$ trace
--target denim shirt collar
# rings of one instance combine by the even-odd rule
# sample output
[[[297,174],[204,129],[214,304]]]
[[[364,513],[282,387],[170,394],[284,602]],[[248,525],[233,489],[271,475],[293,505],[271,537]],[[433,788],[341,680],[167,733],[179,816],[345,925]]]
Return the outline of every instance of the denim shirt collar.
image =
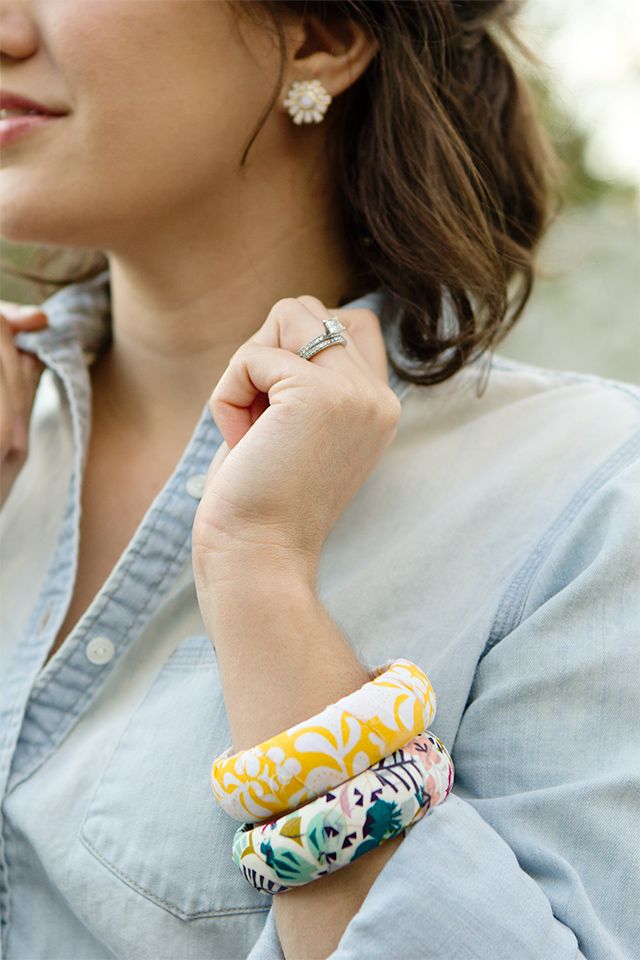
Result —
[[[49,366],[57,359],[69,358],[79,348],[84,356],[84,365],[88,366],[111,338],[110,314],[111,308],[110,269],[107,268],[86,281],[68,285],[47,298],[39,307],[47,314],[49,323],[47,328],[37,331],[24,331],[16,335],[15,342],[20,349],[35,353]],[[369,308],[378,315],[387,348],[388,380],[390,386],[400,398],[408,384],[398,376],[391,363],[390,357],[395,345],[394,336],[399,310],[396,300],[391,293],[378,288],[343,305],[342,309]]]

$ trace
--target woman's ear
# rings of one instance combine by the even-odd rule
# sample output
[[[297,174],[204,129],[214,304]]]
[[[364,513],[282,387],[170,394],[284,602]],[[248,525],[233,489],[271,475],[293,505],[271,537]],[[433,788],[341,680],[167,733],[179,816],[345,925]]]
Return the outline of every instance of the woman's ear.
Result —
[[[329,14],[327,18],[322,20],[314,15],[306,15],[294,25],[290,25],[288,34],[289,46],[289,56],[283,90],[285,94],[294,80],[320,80],[333,99],[350,87],[363,74],[378,50],[378,41],[360,24],[348,19]]]

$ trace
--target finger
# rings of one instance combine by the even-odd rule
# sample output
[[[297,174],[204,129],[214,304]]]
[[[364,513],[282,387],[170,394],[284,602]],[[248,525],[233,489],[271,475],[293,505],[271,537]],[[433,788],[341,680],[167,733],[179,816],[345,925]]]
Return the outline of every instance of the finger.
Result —
[[[21,353],[20,358],[24,384],[26,384],[27,403],[26,412],[27,423],[30,421],[33,405],[39,382],[42,374],[46,366],[37,356],[29,353]]]
[[[0,299],[0,313],[4,313],[5,311],[23,314],[30,312],[37,311],[41,309],[37,304],[25,304],[15,301]]]
[[[357,340],[354,335],[353,326],[349,317],[345,317],[345,311],[329,311],[319,299],[310,295],[304,295],[297,298],[320,322],[331,317],[337,317],[346,329],[343,334],[347,342],[346,349],[362,371],[370,374],[370,364],[367,363],[358,346]],[[324,328],[320,327],[317,333],[324,333]]]
[[[22,332],[34,331],[46,328],[49,322],[46,314],[38,313],[36,314],[17,318],[7,317],[8,321],[11,325],[15,333]]]
[[[367,308],[355,308],[351,309],[339,308],[329,311],[317,297],[304,295],[298,298],[322,321],[330,316],[336,316],[346,327],[345,335],[348,341],[348,349],[363,371],[368,373],[372,371],[386,383],[388,382],[388,368],[386,347],[379,318],[373,311]]]
[[[29,442],[29,427],[39,379],[46,365],[40,359],[31,354],[24,353],[19,355],[19,361],[25,389],[26,401],[24,408],[13,413],[13,437],[10,449],[26,454]]]
[[[0,315],[0,357],[2,361],[3,380],[6,385],[11,401],[11,405],[14,416],[25,411],[27,399],[26,391],[23,379],[19,353],[14,345],[13,334],[7,321]]]
[[[37,355],[21,350],[19,356],[25,380],[28,385],[33,385],[37,386],[39,380],[42,373],[47,366]],[[32,391],[27,390],[28,397]]]
[[[9,301],[0,300],[0,315],[4,317],[16,330],[24,331],[40,329],[48,325],[48,315],[37,306],[16,304]]]
[[[209,404],[212,415],[225,441],[231,450],[253,425],[252,411],[259,394],[267,394],[271,405],[277,404],[281,388],[294,378],[302,385],[306,393],[321,370],[310,371],[307,361],[288,350],[269,346],[249,340],[234,354],[212,393]]]
[[[4,461],[4,459],[8,453],[14,446],[14,435],[15,413],[13,403],[4,374],[2,359],[0,355],[0,461]]]
[[[319,307],[314,314],[300,298],[283,298],[275,303],[263,324],[248,342],[285,349],[295,354],[308,341],[325,332],[321,320],[332,315],[318,302],[324,312],[323,317],[319,318]],[[370,371],[364,370],[357,351],[350,339],[348,329],[344,334],[347,341],[346,345],[337,344],[318,353],[312,359],[315,365],[341,372],[353,379],[354,372],[359,370],[370,376]]]

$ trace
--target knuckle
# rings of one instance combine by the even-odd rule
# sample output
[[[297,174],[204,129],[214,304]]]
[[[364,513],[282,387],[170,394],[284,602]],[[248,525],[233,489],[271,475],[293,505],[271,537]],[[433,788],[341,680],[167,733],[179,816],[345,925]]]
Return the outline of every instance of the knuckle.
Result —
[[[396,392],[388,385],[385,388],[385,393],[390,411],[393,416],[400,417],[402,410],[402,404]]]
[[[244,369],[244,366],[246,354],[250,347],[249,343],[243,343],[229,358],[226,367],[212,391],[209,402],[211,410],[213,404],[217,404],[221,393],[225,391],[227,386],[229,377],[233,377]]]
[[[338,398],[340,403],[361,404],[366,400],[366,383],[363,388],[362,383],[356,381],[352,376],[340,371],[328,370],[327,372],[331,378],[331,388]]]
[[[364,419],[368,421],[377,416],[377,405],[373,395],[362,389],[358,389],[346,376],[343,380],[342,388],[334,393],[334,403],[347,418],[357,420]]]
[[[229,358],[225,370],[222,375],[221,379],[228,375],[229,370],[236,371],[242,367],[247,353],[250,347],[249,343],[244,343],[234,351]]]
[[[379,391],[370,390],[356,395],[350,392],[340,397],[338,404],[342,417],[354,424],[359,423],[362,429],[373,431],[377,434],[382,433],[386,434],[395,427],[396,419],[391,413],[385,399],[381,397]]]
[[[365,398],[365,413],[369,417],[383,429],[391,429],[397,426],[402,409],[399,399],[391,388],[381,385],[381,389],[376,385],[375,389],[371,390]]]
[[[282,318],[289,314],[294,310],[298,309],[299,305],[299,299],[292,297],[284,297],[275,302],[269,314],[270,317]]]
[[[379,316],[370,308],[362,307],[357,308],[353,308],[345,312],[349,321],[351,326],[356,329],[364,329],[372,325],[379,326],[380,322]]]
[[[230,357],[227,369],[237,370],[243,367],[247,357],[253,348],[252,344],[245,342]]]
[[[318,298],[312,295],[301,295],[296,298],[298,302],[308,307],[319,307],[325,309],[324,303]]]
[[[385,415],[389,423],[396,426],[402,414],[402,405],[396,393],[388,386],[385,393],[384,402],[382,406],[385,412]]]

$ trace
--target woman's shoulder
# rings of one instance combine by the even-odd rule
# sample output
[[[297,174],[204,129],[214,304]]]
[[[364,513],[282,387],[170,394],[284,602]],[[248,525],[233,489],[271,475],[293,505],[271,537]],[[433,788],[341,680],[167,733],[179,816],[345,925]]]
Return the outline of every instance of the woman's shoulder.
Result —
[[[504,387],[512,386],[528,389],[533,393],[555,391],[564,391],[567,396],[587,395],[596,397],[604,403],[629,407],[636,416],[640,416],[640,386],[633,383],[588,372],[565,369],[555,369],[532,364],[510,358],[498,353],[493,356],[491,364],[492,377]]]
[[[612,406],[628,407],[636,416],[640,415],[640,385],[592,373],[566,369],[559,369],[532,364],[497,353],[485,354],[459,371],[447,380],[437,384],[423,386],[405,381],[401,392],[415,392],[424,401],[445,396],[452,402],[468,402],[473,395],[480,401],[486,396],[485,404],[500,399],[503,404],[515,403],[526,397],[538,397],[546,402],[552,397],[561,406],[567,401],[578,397],[593,396]]]
[[[424,423],[436,421],[440,432],[444,421],[450,420],[452,425],[475,424],[479,430],[507,429],[508,435],[519,434],[523,442],[536,438],[540,443],[573,430],[581,432],[595,442],[600,438],[608,443],[623,439],[640,428],[640,385],[595,374],[565,369],[553,369],[509,358],[500,354],[494,354],[489,357],[485,356],[465,367],[448,380],[438,384],[425,386],[405,381],[401,390],[403,404],[417,416],[425,415]]]
[[[490,376],[493,380],[493,394],[503,402],[505,409],[512,411],[512,417],[526,443],[547,443],[556,451],[560,440],[570,463],[572,451],[591,450],[594,470],[602,460],[611,457],[618,459],[632,448],[637,456],[640,449],[640,385],[596,374],[566,369],[551,369],[498,355],[493,357]]]
[[[550,512],[561,510],[567,503],[578,502],[632,464],[640,464],[640,386],[593,374],[547,368],[513,360],[498,354],[462,369],[453,378],[430,387],[406,382],[401,396],[403,409],[397,442],[405,471],[422,476],[428,484],[457,490],[462,497],[476,496],[480,502],[497,496],[504,505],[516,501],[519,510],[530,509],[533,502],[546,504]],[[628,487],[628,496],[634,496],[632,485]]]

